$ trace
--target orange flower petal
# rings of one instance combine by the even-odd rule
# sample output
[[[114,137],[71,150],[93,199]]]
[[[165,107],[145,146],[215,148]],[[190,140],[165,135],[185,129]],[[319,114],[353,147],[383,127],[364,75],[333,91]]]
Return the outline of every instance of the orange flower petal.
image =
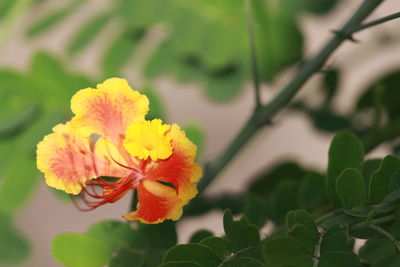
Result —
[[[176,188],[179,198],[182,199],[188,200],[194,197],[197,193],[195,182],[198,181],[202,174],[200,166],[194,162],[196,151],[196,146],[186,137],[184,132],[175,124],[171,126],[170,134],[172,141],[173,153],[168,159],[157,161],[155,166],[147,176],[151,179],[171,183]]]
[[[71,101],[71,109],[76,116],[71,120],[71,124],[75,127],[79,128],[84,135],[88,136],[94,133],[101,135],[108,138],[116,144],[120,144],[124,137],[124,134],[127,128],[132,122],[139,121],[143,121],[148,111],[148,106],[149,102],[146,96],[135,91],[130,87],[125,79],[115,78],[111,78],[102,83],[97,85],[97,89],[88,88],[78,91],[73,97]]]
[[[68,124],[59,124],[53,128],[54,133],[47,135],[37,146],[37,166],[45,175],[46,183],[50,186],[64,191],[71,194],[78,194],[87,181],[102,176],[109,176],[124,175],[124,170],[106,159],[95,155],[93,152],[94,144],[91,138],[83,137]]]
[[[165,219],[178,220],[182,214],[182,208],[188,201],[179,199],[174,189],[165,185],[163,185],[155,181],[147,180],[143,180],[137,188],[138,196],[138,200],[137,210],[123,216],[125,219],[133,221],[139,221],[143,223],[154,224],[163,222]]]

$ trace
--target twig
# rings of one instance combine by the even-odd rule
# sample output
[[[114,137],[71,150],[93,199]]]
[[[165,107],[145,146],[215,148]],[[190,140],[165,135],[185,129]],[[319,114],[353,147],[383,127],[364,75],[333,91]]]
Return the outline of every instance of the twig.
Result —
[[[320,51],[317,55],[312,58],[300,68],[295,76],[289,83],[276,97],[272,99],[270,103],[262,106],[254,111],[252,115],[238,134],[231,143],[221,155],[211,163],[206,166],[204,175],[199,184],[199,191],[203,191],[234,157],[239,151],[251,138],[257,131],[267,125],[278,112],[288,105],[288,104],[309,78],[315,73],[319,71],[330,56],[346,39],[346,35],[335,34]],[[365,28],[357,28],[363,20],[379,6],[385,0],[364,0],[359,7],[351,17],[344,25],[339,32],[345,33],[350,35]]]
[[[369,219],[351,226],[351,230],[355,230],[366,227],[370,227],[372,225],[376,225],[392,221],[397,219],[398,217],[394,214],[371,220]]]
[[[365,29],[371,27],[381,24],[385,22],[399,18],[400,18],[400,12],[398,12],[391,15],[386,16],[379,19],[374,20],[370,22],[354,27],[351,31],[354,32],[360,31]]]
[[[313,256],[313,267],[318,267],[320,255],[321,253],[321,248],[322,242],[325,232],[321,232],[318,241],[318,243],[316,244]]]
[[[252,13],[252,7],[250,3],[250,0],[244,0],[245,7],[245,11],[247,23],[249,37],[249,41],[251,53],[251,62],[253,78],[253,84],[255,92],[255,95],[256,109],[261,106],[260,91],[260,83],[259,70],[257,58],[256,42],[255,38],[254,29],[254,23]]]

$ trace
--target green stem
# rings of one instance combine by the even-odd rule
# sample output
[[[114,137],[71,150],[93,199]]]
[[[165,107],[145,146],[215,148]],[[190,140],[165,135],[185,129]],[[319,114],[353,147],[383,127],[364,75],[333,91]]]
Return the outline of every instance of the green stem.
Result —
[[[254,248],[253,246],[248,246],[250,247],[247,247],[237,251],[234,251],[232,255],[225,258],[218,266],[219,267],[220,267],[224,265],[235,258],[240,254]]]
[[[396,247],[398,252],[400,252],[400,244],[396,237],[393,236],[393,235],[382,228],[378,226],[374,225],[371,225],[370,227],[376,230],[385,236],[392,241],[393,241]]]
[[[350,227],[351,230],[354,230],[366,227],[370,227],[373,225],[378,225],[383,223],[392,221],[397,219],[398,217],[395,215],[394,214],[384,217],[371,220],[367,220],[351,226]]]
[[[313,256],[313,267],[318,267],[321,249],[321,247],[323,239],[325,232],[321,232],[319,238],[318,243],[316,244]]]
[[[312,58],[300,68],[295,76],[283,90],[268,104],[254,110],[253,114],[242,129],[222,154],[210,164],[207,165],[204,175],[199,184],[199,191],[203,191],[234,157],[239,151],[253,136],[257,132],[271,121],[274,116],[288,104],[309,78],[321,68],[333,52],[353,33],[363,29],[357,29],[361,22],[385,0],[364,0],[359,7],[351,17],[338,32],[339,33],[332,37],[316,56]]]
[[[377,133],[373,131],[371,133],[367,135],[363,138],[363,142],[365,150],[367,153],[371,151],[378,146],[384,142],[395,138],[399,136],[400,134],[400,119],[398,119],[391,122],[379,129],[379,132]]]
[[[381,24],[385,22],[399,18],[400,18],[400,12],[398,12],[391,15],[386,16],[379,19],[375,20],[372,21],[358,26],[353,28],[352,31],[356,32],[357,31],[358,31],[371,27]]]
[[[250,0],[244,0],[245,4],[245,10],[247,22],[249,37],[250,46],[251,54],[251,62],[253,77],[253,84],[255,92],[255,97],[256,107],[257,109],[260,105],[261,107],[260,88],[260,83],[259,70],[257,58],[255,34],[254,33],[254,25],[252,13],[252,8],[250,2]]]
[[[315,219],[315,223],[319,224],[320,223],[334,214],[335,212],[343,210],[341,209],[337,210],[334,210],[323,215],[322,215],[319,217]]]

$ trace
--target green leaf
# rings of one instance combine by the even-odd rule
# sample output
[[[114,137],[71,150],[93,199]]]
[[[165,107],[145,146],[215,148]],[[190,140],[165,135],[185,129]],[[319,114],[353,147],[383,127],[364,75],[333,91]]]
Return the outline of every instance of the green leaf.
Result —
[[[144,262],[142,266],[140,267],[148,267],[159,266],[162,262],[165,252],[164,250],[154,249],[149,248],[143,253],[145,253]]]
[[[22,112],[16,112],[11,109],[7,109],[7,105],[3,105],[4,111],[0,117],[0,139],[10,138],[17,135],[24,130],[33,123],[38,115],[40,110],[39,105],[35,104],[27,105]],[[7,104],[11,102],[6,101]]]
[[[303,38],[293,15],[284,8],[277,6],[263,4],[262,1],[253,1],[253,9],[254,19],[256,23],[256,36],[260,69],[264,80],[269,81],[284,68],[300,60],[303,54]]]
[[[226,66],[226,67],[215,70],[211,72],[205,82],[205,86],[206,94],[211,100],[218,102],[228,101],[233,99],[238,93],[244,89],[244,84],[245,80],[244,73],[236,66]]]
[[[337,69],[331,69],[324,72],[323,82],[325,94],[325,102],[328,103],[330,102],[335,95],[337,91],[338,88],[339,72]]]
[[[10,139],[12,140],[7,139],[3,140],[0,139],[0,154],[2,155],[6,155],[15,148],[16,139]],[[9,162],[13,161],[13,157],[11,156],[7,157],[0,157],[0,182],[4,177],[4,169],[6,169]]]
[[[18,139],[16,139],[15,146],[24,151],[33,159],[36,157],[35,153],[37,144],[42,140],[44,136],[52,132],[52,127],[60,123],[64,123],[66,120],[65,114],[60,110],[51,110],[51,112],[43,112],[39,118],[35,122],[35,123],[23,131],[18,137]]]
[[[214,236],[212,235],[214,234],[210,231],[205,229],[203,229],[195,232],[191,237],[189,242],[192,243],[201,243],[199,242],[206,238]]]
[[[196,155],[197,160],[200,160],[202,156],[203,151],[205,144],[205,135],[204,131],[201,127],[194,125],[186,125],[183,129],[185,133],[189,140],[193,142],[197,147],[197,157]]]
[[[140,93],[142,93],[148,97],[149,101],[149,112],[146,116],[146,120],[150,120],[158,118],[162,119],[164,122],[166,119],[166,110],[160,95],[154,90],[152,89],[145,89],[145,90]]]
[[[309,113],[313,120],[314,126],[316,128],[323,131],[331,132],[335,132],[350,128],[351,128],[351,121],[347,118],[343,116],[337,114],[329,110],[328,110],[325,106],[320,109],[310,111]]]
[[[364,239],[376,238],[381,236],[381,234],[375,230],[369,227],[363,227],[358,229],[350,230],[349,233],[350,235],[355,238]]]
[[[253,180],[249,187],[250,191],[259,195],[264,196],[268,195],[275,191],[275,188],[278,183],[283,180],[290,179],[299,180],[305,176],[306,172],[296,163],[292,162],[282,162],[277,164],[271,169],[269,168],[260,172]]]
[[[338,226],[337,225],[327,230],[323,237],[321,245],[320,251],[322,255],[327,254],[333,252],[352,252],[353,250],[354,244],[354,240],[350,238],[346,231],[343,230]]]
[[[336,191],[337,195],[341,201],[344,208],[347,209],[351,209],[355,207],[361,207],[365,203],[366,197],[366,188],[363,177],[359,170],[352,168],[346,168],[339,176],[336,180]]]
[[[104,242],[85,235],[70,233],[63,233],[54,237],[52,244],[52,254],[55,259],[66,266],[71,267],[95,267],[102,266],[110,262],[112,255],[112,246],[111,246]]]
[[[313,262],[311,257],[303,247],[300,242],[296,239],[287,235],[282,237],[274,238],[267,238],[264,244],[264,252],[267,263],[271,266],[288,266],[305,267],[311,267]]]
[[[2,183],[0,183],[0,212],[8,214],[14,213],[24,205],[32,194],[38,181],[38,172],[36,166],[35,161],[22,152],[18,151],[12,155],[10,151],[8,156],[12,158],[7,166],[0,172],[0,176],[3,176]]]
[[[310,254],[314,252],[315,248],[315,245],[318,241],[319,236],[317,232],[313,231],[312,231],[303,225],[301,224],[295,224],[292,228],[288,230],[288,235],[289,235],[297,239],[306,250]]]
[[[398,89],[398,85],[400,81],[400,71],[397,70],[389,74],[372,83],[368,83],[369,87],[363,92],[365,92],[358,101],[357,106],[358,109],[371,109],[375,107],[375,102],[374,92],[375,88],[380,87],[383,89],[382,102],[383,107],[390,120],[394,120],[400,116],[400,110],[397,99],[399,99],[400,95],[400,91],[396,89]]]
[[[291,180],[285,180],[280,182],[276,188],[275,191],[272,195],[271,200],[271,204],[274,217],[274,220],[279,223],[284,221],[288,212],[295,209],[299,208],[298,199],[297,200],[298,185],[297,181]]]
[[[171,262],[165,263],[159,266],[160,267],[199,267],[203,266],[199,264],[191,261],[177,261],[175,262]]]
[[[200,195],[191,201],[189,205],[185,207],[185,215],[190,216],[196,215],[203,214],[210,210],[214,209],[218,209],[223,211],[226,209],[230,209],[235,215],[243,211],[244,199],[232,194],[222,194],[215,197],[211,197],[207,196],[207,197]]]
[[[259,261],[255,259],[247,257],[243,257],[241,258],[234,258],[224,263],[223,266],[232,267],[244,267],[242,266],[251,267],[265,267],[266,265]]]
[[[259,228],[260,228],[265,225],[266,221],[267,221],[268,215],[266,207],[268,206],[267,201],[262,197],[255,194],[249,193],[248,193],[245,198],[244,216],[246,216],[249,220],[249,221],[255,225]]]
[[[16,2],[13,0],[4,0],[0,2],[0,18],[3,18],[6,13],[8,13],[13,6]]]
[[[398,241],[400,238],[400,223],[399,221],[395,221],[397,222],[392,223],[389,228],[389,231],[391,235],[393,235]]]
[[[400,170],[397,170],[391,175],[389,185],[389,192],[392,192],[398,189],[400,189]]]
[[[27,258],[30,253],[30,247],[24,237],[19,233],[18,229],[16,229],[11,220],[10,217],[0,214],[0,263],[11,264],[19,263],[20,262]]]
[[[400,168],[400,158],[391,155],[387,155],[383,160],[378,170],[375,171],[371,176],[369,190],[369,201],[373,204],[377,204],[381,202],[389,192],[389,188],[391,176]]]
[[[38,96],[35,96],[33,91],[25,76],[17,72],[8,70],[0,70],[0,80],[2,81],[0,85],[0,98],[2,101],[2,111],[0,114],[0,138],[7,138],[15,136],[20,133],[34,123],[40,113],[40,108]]]
[[[328,158],[329,156],[328,164],[326,186],[328,198],[337,206],[340,205],[340,201],[336,193],[336,181],[337,177],[341,174],[344,169],[349,168],[354,168],[361,171],[364,157],[364,148],[362,143],[359,138],[352,134],[348,132],[339,132],[334,138],[330,146],[329,151]]]
[[[379,238],[381,239],[370,239],[361,247],[359,251],[359,255],[362,261],[370,264],[371,267],[376,267],[383,266],[394,267],[400,265],[400,257],[393,242],[389,239],[385,239]]]
[[[127,248],[134,247],[135,243],[133,245],[132,243],[138,235],[135,232],[128,223],[124,223],[119,221],[102,221],[92,225],[86,232],[85,234],[96,239],[100,240],[109,245],[114,249],[122,247]]]
[[[328,252],[330,253],[322,254],[321,256],[318,265],[320,267],[335,267],[339,266],[344,267],[354,267],[361,266],[360,262],[358,258],[354,253],[350,252]]]
[[[374,171],[376,171],[379,167],[382,161],[382,159],[369,159],[364,162],[362,173],[365,180],[366,188],[367,186],[367,192],[369,192],[369,186],[371,177]]]
[[[286,222],[288,229],[293,228],[296,224],[300,224],[304,226],[312,232],[317,232],[317,227],[310,213],[305,210],[300,209],[298,210],[292,211],[287,214],[286,218]]]
[[[259,237],[258,230],[255,226],[248,223],[244,220],[237,221],[233,220],[233,216],[231,210],[226,210],[224,213],[223,224],[226,237],[231,246],[235,250],[240,250],[250,246],[254,246],[258,245],[259,241]]]
[[[64,19],[70,15],[73,11],[75,11],[81,1],[71,1],[71,4],[54,12],[50,13],[38,21],[34,23],[29,27],[27,31],[27,35],[30,37],[35,37],[49,30],[54,27]]]
[[[200,241],[200,244],[204,245],[208,247],[217,255],[220,260],[223,260],[224,258],[232,253],[232,251],[228,243],[225,238],[219,237],[208,237]]]
[[[123,68],[126,64],[130,58],[133,53],[138,41],[142,34],[142,32],[126,32],[117,38],[110,46],[105,53],[102,59],[101,64],[102,69],[105,76],[109,77],[116,76],[120,76]]]
[[[278,3],[282,5],[282,7],[296,13],[299,11],[306,11],[318,14],[323,14],[328,12],[332,10],[340,1],[338,0],[304,0],[300,1],[294,0],[282,0]]]
[[[97,15],[84,24],[82,28],[74,35],[67,48],[68,52],[73,54],[79,51],[83,48],[95,38],[97,34],[101,31],[111,18],[109,14],[101,14]]]
[[[151,245],[154,248],[164,249],[168,249],[173,246],[177,243],[177,236],[175,222],[171,221],[167,221],[162,223],[153,225],[149,224],[144,224],[138,223],[138,229],[146,236],[148,241]]]
[[[59,110],[63,110],[67,115],[70,108],[70,100],[73,94],[80,89],[85,88],[91,85],[88,80],[83,77],[68,73],[60,62],[50,54],[44,52],[40,52],[35,54],[31,62],[31,66],[30,67],[31,71],[27,77],[28,80],[34,88],[36,93],[41,97],[46,108],[51,108],[52,111]]]
[[[342,212],[338,211],[340,212],[336,212],[331,216],[323,221],[323,222],[319,225],[325,229],[328,229],[336,225],[346,226],[346,225],[358,222],[360,221],[360,218],[351,216],[345,213],[346,212]]]
[[[319,173],[313,172],[309,172],[300,183],[298,191],[298,201],[301,207],[305,209],[312,210],[316,209],[327,204],[327,199],[325,187],[325,177]]]
[[[138,267],[142,266],[143,262],[143,254],[140,252],[134,251],[122,250],[117,253],[111,260],[109,267]]]
[[[345,213],[356,217],[367,218],[370,214],[373,209],[374,208],[367,206],[363,206],[365,207],[356,207],[350,210],[344,210]]]
[[[204,267],[208,267],[218,266],[220,261],[216,254],[212,250],[206,246],[199,244],[185,244],[181,245],[177,245],[169,249],[164,256],[163,263],[173,262],[188,261],[197,263]]]

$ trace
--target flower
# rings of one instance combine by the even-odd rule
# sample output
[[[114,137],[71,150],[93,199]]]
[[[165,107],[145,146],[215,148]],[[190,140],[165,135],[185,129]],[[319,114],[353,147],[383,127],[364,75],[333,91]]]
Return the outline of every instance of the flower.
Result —
[[[47,185],[74,195],[79,195],[84,203],[88,206],[87,211],[108,203],[112,203],[123,197],[129,190],[137,190],[138,202],[136,210],[123,216],[125,219],[147,223],[159,223],[167,219],[176,220],[181,217],[183,207],[197,194],[196,183],[201,176],[201,168],[195,163],[196,147],[185,135],[179,126],[163,124],[161,119],[145,120],[149,103],[147,97],[130,88],[126,80],[118,78],[111,78],[98,85],[96,89],[88,88],[79,91],[72,97],[71,106],[74,117],[66,123],[55,126],[52,133],[46,136],[37,146],[37,167],[43,172]]]

